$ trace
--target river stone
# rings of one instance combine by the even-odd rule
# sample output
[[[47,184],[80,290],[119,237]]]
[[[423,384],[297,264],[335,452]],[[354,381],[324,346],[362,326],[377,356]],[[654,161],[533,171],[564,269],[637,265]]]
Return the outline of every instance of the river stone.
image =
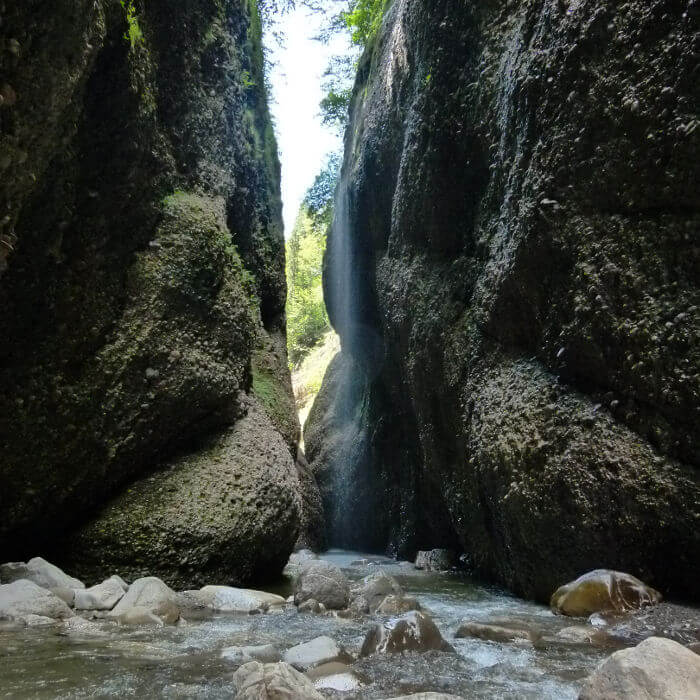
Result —
[[[316,600],[330,610],[344,609],[348,606],[350,597],[350,587],[349,582],[338,566],[325,561],[319,560],[305,563],[295,583],[295,604],[298,605],[310,599]]]
[[[322,604],[312,598],[301,603],[297,608],[299,613],[308,613],[321,614],[326,612],[326,607]]]
[[[226,648],[221,651],[221,657],[233,663],[240,665],[254,661],[265,663],[273,663],[281,661],[281,655],[278,649],[272,644],[265,645],[243,646],[234,646]]]
[[[35,557],[26,562],[10,562],[0,566],[0,583],[9,583],[21,579],[29,580],[39,586],[49,589],[56,588],[82,589],[86,586],[79,580],[66,574],[63,570],[40,557]]]
[[[416,556],[415,565],[415,569],[430,571],[443,571],[448,570],[456,565],[457,559],[455,552],[447,549],[436,549],[428,551],[419,551]]]
[[[335,640],[327,636],[320,636],[308,642],[297,645],[287,650],[283,656],[283,660],[298,670],[305,671],[323,664],[346,661],[351,659],[346,652],[337,644]]]
[[[473,622],[463,622],[459,627],[455,635],[456,638],[477,638],[482,640],[506,643],[513,642],[532,642],[533,640],[531,633],[525,629],[508,627],[491,624],[484,624]]]
[[[651,637],[634,648],[617,651],[601,664],[585,682],[578,700],[700,700],[700,657],[676,642],[658,637]]]
[[[112,616],[120,625],[135,626],[140,626],[144,625],[161,627],[165,624],[163,619],[151,611],[148,607],[136,605],[127,609],[122,612]]]
[[[75,600],[76,590],[83,590],[81,589],[72,589],[64,587],[56,587],[48,589],[48,590],[58,597],[71,607],[73,607]]]
[[[120,581],[117,577],[111,577],[101,583],[84,590],[78,588],[74,593],[74,607],[78,610],[112,610],[125,594],[125,589]]]
[[[7,619],[19,621],[25,621],[31,616],[44,617],[54,619],[62,619],[71,617],[73,613],[65,602],[45,588],[38,585],[31,581],[21,579],[0,586],[0,619]]]
[[[358,586],[354,586],[351,590],[351,607],[356,610],[362,613],[374,613],[387,596],[395,596],[399,597],[403,594],[403,590],[395,579],[383,571],[379,571],[364,578]]]
[[[607,570],[594,570],[557,589],[551,598],[550,605],[554,612],[570,616],[586,617],[596,612],[613,612],[622,613],[659,603],[663,597],[659,592],[647,586],[640,580],[628,574]]]
[[[405,651],[414,651],[422,653],[431,650],[454,652],[453,647],[445,640],[437,627],[430,617],[420,612],[412,612],[402,617],[391,619],[385,623],[375,625],[366,636],[361,651],[361,657],[366,657],[376,653],[397,653]]]
[[[204,608],[214,612],[239,613],[247,614],[265,612],[272,607],[283,606],[286,602],[283,597],[261,591],[224,586],[208,585],[197,591],[188,591],[179,595],[178,599],[181,604],[193,608]]]
[[[321,665],[307,671],[306,676],[313,681],[315,688],[341,692],[348,692],[361,687],[362,683],[360,678],[354,673],[349,665],[341,662],[329,662]]]
[[[377,613],[383,615],[401,615],[411,611],[419,611],[423,608],[420,603],[416,598],[409,596],[401,596],[389,595],[379,605],[376,610]]]
[[[310,680],[291,666],[285,663],[264,664],[254,661],[241,666],[234,674],[232,678],[233,685],[237,692],[233,700],[324,700],[322,695],[316,691]]]
[[[177,594],[162,581],[155,577],[146,577],[134,581],[130,587],[111,612],[110,616],[118,619],[126,624],[144,624],[133,622],[125,622],[141,615],[144,611],[159,618],[163,623],[174,624],[180,616],[180,610],[177,604]]]

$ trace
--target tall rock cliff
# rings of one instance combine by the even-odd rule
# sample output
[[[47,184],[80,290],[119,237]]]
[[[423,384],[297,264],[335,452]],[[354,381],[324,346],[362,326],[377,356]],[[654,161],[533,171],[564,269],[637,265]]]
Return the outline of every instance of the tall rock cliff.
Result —
[[[454,546],[467,553],[475,570],[527,596],[546,600],[558,585],[594,567],[612,567],[636,573],[671,595],[697,597],[700,560],[700,231],[699,4],[696,0],[488,0],[392,0],[379,35],[361,62],[346,139],[345,161],[326,261],[325,290],[330,316],[342,339],[343,353],[333,362],[305,429],[306,453],[321,483],[331,539],[336,544],[390,549],[406,556],[428,546]]]
[[[286,361],[284,256],[277,153],[264,88],[260,19],[255,0],[56,0],[0,3],[0,310],[0,558],[59,555],[86,576],[117,569],[127,576],[154,572],[174,584],[244,580],[278,570],[286,560],[298,531],[299,485],[294,463],[298,431]]]

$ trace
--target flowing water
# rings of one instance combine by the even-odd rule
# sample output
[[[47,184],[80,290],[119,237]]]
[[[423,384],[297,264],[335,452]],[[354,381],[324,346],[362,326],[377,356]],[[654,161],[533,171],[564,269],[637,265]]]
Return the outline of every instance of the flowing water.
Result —
[[[283,610],[262,615],[222,616],[166,628],[127,628],[104,622],[90,633],[67,633],[61,628],[0,628],[0,698],[142,698],[232,698],[231,676],[237,665],[221,656],[227,646],[273,644],[282,650],[324,634],[333,637],[357,658],[365,633],[377,619],[367,618],[358,620],[299,613],[290,605]],[[427,690],[449,692],[467,698],[529,698],[541,700],[575,698],[583,678],[612,650],[580,644],[558,643],[535,647],[467,639],[453,639],[456,629],[462,620],[524,624],[553,636],[578,621],[552,615],[547,608],[509,596],[502,591],[478,584],[459,574],[419,573],[409,564],[371,555],[333,551],[322,557],[340,565],[353,581],[381,568],[396,577],[409,595],[415,595],[456,649],[456,654],[437,652],[372,657],[355,662],[353,669],[362,686],[346,692],[319,687],[328,698],[386,698]],[[292,586],[289,580],[274,592],[288,593]]]

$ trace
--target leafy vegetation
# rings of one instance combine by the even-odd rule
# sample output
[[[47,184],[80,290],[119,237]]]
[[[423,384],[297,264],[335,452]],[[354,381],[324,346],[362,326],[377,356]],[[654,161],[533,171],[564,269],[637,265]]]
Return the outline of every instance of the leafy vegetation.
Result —
[[[287,310],[288,348],[290,360],[293,365],[298,365],[331,328],[323,301],[322,278],[323,257],[326,245],[326,235],[333,216],[333,198],[339,172],[340,160],[339,156],[331,156],[312,186],[308,191],[299,211],[295,225],[287,244],[287,277],[288,293]]]
[[[132,50],[139,42],[143,41],[143,34],[138,19],[134,5],[134,0],[120,0],[120,3],[125,12],[128,25],[128,29],[124,37],[128,42],[129,40]]]

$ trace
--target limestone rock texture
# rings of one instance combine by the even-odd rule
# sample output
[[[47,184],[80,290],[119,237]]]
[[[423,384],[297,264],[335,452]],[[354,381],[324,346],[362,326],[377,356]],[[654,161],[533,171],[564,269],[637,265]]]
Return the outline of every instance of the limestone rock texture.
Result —
[[[378,35],[361,60],[345,143],[345,158],[325,262],[324,289],[330,317],[343,342],[305,426],[306,455],[321,487],[331,544],[394,552],[406,559],[435,546],[465,552],[473,569],[518,593],[546,602],[559,586],[595,568],[611,568],[637,576],[667,596],[696,597],[700,560],[700,290],[700,191],[700,131],[697,68],[699,6],[695,0],[564,1],[552,0],[464,3],[453,0],[393,0]]]
[[[245,0],[125,0],[37,2],[3,3],[0,30],[0,313],[0,549],[6,559],[62,552],[61,565],[79,563],[88,583],[96,583],[117,570],[160,575],[169,583],[192,584],[194,565],[202,561],[210,571],[228,572],[218,583],[240,583],[263,571],[282,570],[298,530],[299,482],[294,462],[299,434],[286,358],[284,251],[277,152],[264,87],[261,22],[256,3]],[[260,449],[235,442],[244,420],[252,424]],[[235,473],[246,457],[245,493],[236,491]],[[199,490],[209,485],[208,497],[199,500]],[[120,532],[107,532],[111,523],[119,523]]]

